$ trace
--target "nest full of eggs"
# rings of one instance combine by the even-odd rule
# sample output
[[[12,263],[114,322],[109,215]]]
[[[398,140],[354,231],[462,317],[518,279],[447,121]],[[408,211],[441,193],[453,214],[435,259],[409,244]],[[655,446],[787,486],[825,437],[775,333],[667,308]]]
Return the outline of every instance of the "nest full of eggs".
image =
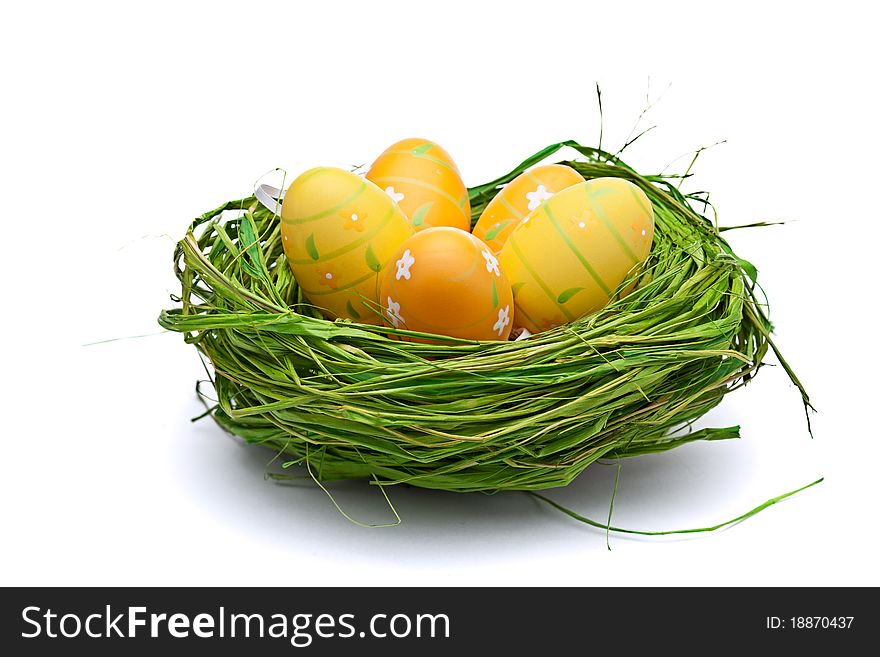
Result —
[[[160,325],[183,334],[210,363],[215,391],[210,413],[223,429],[282,455],[286,464],[303,464],[316,480],[367,479],[382,485],[401,484],[454,491],[536,490],[567,485],[594,461],[660,452],[697,440],[738,438],[738,427],[691,429],[692,423],[756,374],[773,345],[770,322],[756,294],[756,268],[735,254],[707,213],[706,196],[681,193],[672,179],[658,175],[641,175],[612,154],[572,142],[551,145],[496,180],[468,189],[473,224],[501,187],[563,146],[575,148],[581,156],[565,163],[587,179],[619,176],[638,186],[650,200],[654,214],[654,241],[645,265],[619,286],[628,290],[597,312],[522,340],[494,341],[449,340],[428,342],[402,340],[405,331],[346,320],[328,321],[309,305],[285,261],[279,217],[251,197],[226,203],[194,220],[173,256],[181,290],[174,298],[177,307],[160,313]],[[808,404],[807,395],[781,354],[776,356]]]

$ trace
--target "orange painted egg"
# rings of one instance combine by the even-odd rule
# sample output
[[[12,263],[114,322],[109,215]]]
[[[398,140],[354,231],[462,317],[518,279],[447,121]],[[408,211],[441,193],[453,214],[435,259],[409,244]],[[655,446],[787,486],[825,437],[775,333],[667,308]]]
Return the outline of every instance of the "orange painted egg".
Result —
[[[299,285],[309,300],[329,319],[344,318],[375,324],[383,323],[377,295],[379,279],[383,269],[400,246],[414,231],[408,219],[397,205],[377,186],[357,175],[339,168],[319,167],[307,171],[294,180],[285,194],[281,215],[282,243],[287,260]]]
[[[512,328],[513,297],[510,285],[496,257],[486,244],[468,232],[448,227],[435,227],[418,232],[403,243],[382,276],[379,297],[388,322],[394,327],[473,340],[506,340]]]
[[[557,164],[536,167],[519,175],[498,192],[485,208],[473,230],[473,234],[487,243],[494,252],[499,253],[507,239],[522,219],[544,202],[563,189],[584,181],[583,176],[569,166]]]
[[[379,156],[366,174],[366,178],[381,188],[395,201],[409,218],[416,230],[439,226],[450,226],[470,231],[470,207],[467,190],[462,180],[458,169],[450,156],[443,148],[428,140],[412,138],[400,141],[392,145]]]
[[[563,189],[526,216],[509,237],[499,256],[500,263],[509,276],[515,297],[515,326],[526,328],[533,333],[570,322],[605,306],[628,275],[644,263],[651,248],[654,226],[652,206],[644,191],[625,179],[608,177],[595,179]]]

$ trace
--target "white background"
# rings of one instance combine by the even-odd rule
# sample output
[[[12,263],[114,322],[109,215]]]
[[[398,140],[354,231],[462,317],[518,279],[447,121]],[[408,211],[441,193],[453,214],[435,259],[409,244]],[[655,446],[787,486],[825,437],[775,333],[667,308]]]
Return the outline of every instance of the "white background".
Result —
[[[828,10],[796,3],[738,3],[734,10],[711,9],[709,4],[643,3],[542,2],[148,3],[137,9],[118,3],[18,3],[3,9],[2,69],[3,321],[0,584],[364,584],[561,584],[604,585],[879,584],[877,560],[877,239],[877,106],[875,22],[855,3],[837,2]],[[278,165],[294,173],[318,164],[366,164],[393,141],[416,134],[436,140],[454,155],[468,185],[491,179],[549,143],[572,137],[593,145],[598,137],[595,82],[603,87],[606,147],[620,147],[649,98],[663,97],[641,123],[659,126],[628,149],[627,160],[644,172],[657,172],[681,154],[726,138],[727,142],[702,154],[685,189],[710,189],[723,225],[786,219],[787,225],[728,233],[735,250],[759,266],[780,343],[818,407],[811,441],[798,396],[779,367],[766,367],[754,384],[728,397],[703,425],[742,424],[742,441],[698,444],[624,463],[613,521],[631,529],[672,529],[707,525],[735,516],[768,498],[825,476],[826,482],[726,531],[683,539],[612,538],[609,553],[603,533],[579,524],[521,493],[464,495],[396,488],[389,491],[404,524],[386,530],[350,525],[310,481],[287,487],[263,479],[272,454],[230,438],[210,421],[189,422],[201,409],[192,389],[202,370],[195,351],[176,334],[159,334],[155,319],[174,288],[169,256],[193,216],[248,193],[256,177]],[[605,519],[615,468],[597,465],[552,497],[593,518]],[[346,512],[368,523],[390,518],[376,489],[357,482],[331,487]],[[84,343],[143,334],[149,336],[89,346]],[[670,168],[685,169],[688,155]]]

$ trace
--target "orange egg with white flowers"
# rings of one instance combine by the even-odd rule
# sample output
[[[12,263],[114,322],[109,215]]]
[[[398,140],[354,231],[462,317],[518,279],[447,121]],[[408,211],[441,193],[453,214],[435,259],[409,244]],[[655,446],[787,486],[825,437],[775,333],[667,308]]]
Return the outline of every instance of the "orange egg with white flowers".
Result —
[[[408,138],[393,144],[378,157],[366,174],[366,178],[384,190],[399,206],[417,231],[438,226],[449,226],[469,231],[471,218],[468,191],[460,175],[458,168],[447,151],[435,143],[424,139]]]
[[[382,274],[379,291],[379,300],[388,323],[396,328],[474,340],[506,340],[512,328],[513,298],[511,286],[496,257],[485,243],[467,232],[452,227],[436,227],[417,232],[405,241]]]

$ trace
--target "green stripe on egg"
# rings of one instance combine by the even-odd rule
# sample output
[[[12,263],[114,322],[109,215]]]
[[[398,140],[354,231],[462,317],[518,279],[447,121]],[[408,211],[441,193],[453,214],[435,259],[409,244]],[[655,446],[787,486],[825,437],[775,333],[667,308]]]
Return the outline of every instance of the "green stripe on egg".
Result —
[[[295,219],[285,219],[282,217],[282,223],[293,225],[298,225],[322,219],[337,213],[357,200],[363,193],[367,186],[367,182],[365,180],[358,189],[341,203],[328,209],[324,210],[320,212]]]
[[[505,196],[499,193],[498,197],[502,205],[518,219],[522,219],[524,215],[515,208],[508,200]]]
[[[610,297],[612,292],[603,281],[587,259],[574,244],[564,230],[555,217],[547,202],[541,206],[541,207],[562,239],[604,293]]]
[[[396,209],[392,206],[388,210],[382,220],[371,230],[358,239],[351,242],[340,248],[330,252],[322,254],[320,258],[317,257],[318,253],[316,249],[314,251],[310,250],[308,239],[306,242],[306,247],[312,260],[298,259],[291,259],[290,262],[297,264],[310,264],[314,261],[326,262],[346,254],[355,249],[370,241],[381,232],[392,218]],[[314,247],[314,240],[312,240],[312,247]]]
[[[339,286],[334,289],[332,288],[317,290],[309,290],[302,286],[300,286],[304,293],[309,297],[318,296],[325,296],[345,291],[354,287],[376,276],[375,272],[370,271],[365,275],[343,286]]]
[[[602,206],[593,202],[595,196],[587,190],[588,200],[595,214],[609,232],[625,254],[630,258],[634,265],[639,263],[640,261],[620,234],[605,212]]]
[[[514,233],[508,241],[508,243],[519,260],[548,298],[571,322],[576,318],[568,310],[557,301],[557,297],[546,283],[538,274],[525,257],[516,242],[516,236]]]

